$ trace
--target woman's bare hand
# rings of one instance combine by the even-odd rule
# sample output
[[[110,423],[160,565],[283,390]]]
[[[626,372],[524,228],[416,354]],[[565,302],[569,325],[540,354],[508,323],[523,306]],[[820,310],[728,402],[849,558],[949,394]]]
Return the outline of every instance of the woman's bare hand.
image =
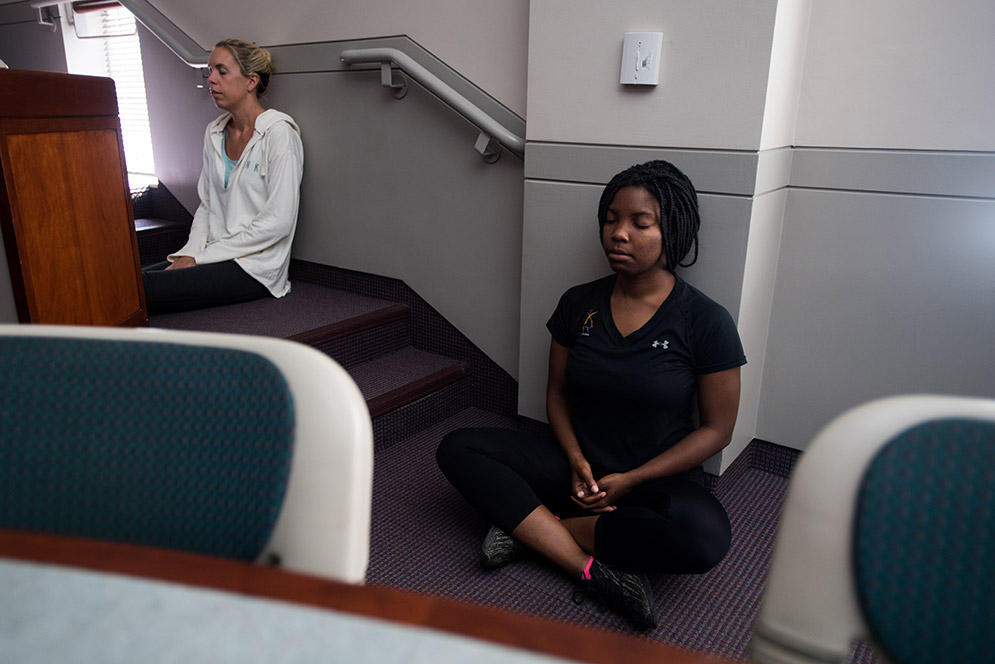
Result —
[[[195,266],[196,262],[194,258],[189,256],[178,256],[169,266],[165,268],[166,270],[177,269],[181,269]]]

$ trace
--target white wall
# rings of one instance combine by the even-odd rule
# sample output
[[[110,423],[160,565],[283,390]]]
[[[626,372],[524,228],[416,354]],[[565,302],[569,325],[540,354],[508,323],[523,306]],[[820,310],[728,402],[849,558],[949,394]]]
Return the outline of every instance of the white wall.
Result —
[[[771,45],[766,99],[762,127],[761,149],[770,149],[793,145],[799,100],[809,32],[809,26],[812,4],[811,0],[780,0],[777,5],[774,33]]]
[[[290,0],[283,2],[258,0],[151,0],[151,4],[207,50],[221,38],[234,37],[255,41],[263,45],[293,44],[403,35],[407,35],[520,116],[525,117],[525,82],[528,46],[528,0],[419,0],[415,2],[394,2],[390,0]]]
[[[684,2],[653,0],[623,0],[612,2],[577,2],[573,0],[545,0],[531,3],[527,139],[534,141],[581,142],[614,145],[750,149],[759,148],[776,0],[735,3],[719,0]],[[624,32],[663,32],[663,51],[659,85],[655,87],[618,85]]]
[[[995,4],[989,0],[952,0],[944,3],[927,0],[838,0],[814,3],[795,145],[981,151],[995,151],[995,38]]]
[[[822,426],[843,411],[866,400],[895,394],[927,392],[995,397],[995,351],[995,187],[995,122],[991,121],[995,100],[995,5],[988,0],[959,0],[949,3],[898,0],[813,2],[795,144],[821,149],[796,149],[777,269],[757,431],[758,438],[803,449]]]
[[[769,336],[768,331],[773,302],[773,287],[781,244],[781,238],[787,194],[787,189],[778,189],[753,198],[745,261],[741,304],[737,324],[748,361],[741,371],[741,397],[740,408],[732,441],[722,455],[720,467],[723,471],[742,451],[756,435],[762,395],[761,384],[766,370]]]

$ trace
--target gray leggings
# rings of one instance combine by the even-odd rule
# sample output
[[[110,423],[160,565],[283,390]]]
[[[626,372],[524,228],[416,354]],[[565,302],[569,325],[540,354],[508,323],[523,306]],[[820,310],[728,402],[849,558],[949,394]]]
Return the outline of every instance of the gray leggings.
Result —
[[[618,509],[600,516],[595,526],[595,553],[600,560],[629,570],[671,573],[705,573],[720,562],[729,549],[731,538],[730,522],[724,508],[708,490],[687,476],[673,476],[650,481],[637,487],[619,501]],[[440,444],[436,455],[439,466],[450,482],[468,502],[495,524],[509,533],[541,504],[561,518],[587,515],[570,500],[571,469],[559,445],[551,435],[500,429],[464,429],[448,433]],[[607,474],[594,468],[596,478]]]
[[[148,311],[153,314],[183,311],[243,302],[270,296],[268,289],[245,272],[233,260],[173,270],[166,270],[170,262],[157,263],[143,268],[142,274]]]

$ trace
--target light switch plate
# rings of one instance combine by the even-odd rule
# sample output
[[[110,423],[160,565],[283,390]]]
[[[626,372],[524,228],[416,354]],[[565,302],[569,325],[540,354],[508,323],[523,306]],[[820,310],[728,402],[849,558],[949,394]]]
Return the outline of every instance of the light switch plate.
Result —
[[[643,33],[631,32],[626,32],[624,36],[620,83],[632,85],[658,85],[662,44],[662,32]]]

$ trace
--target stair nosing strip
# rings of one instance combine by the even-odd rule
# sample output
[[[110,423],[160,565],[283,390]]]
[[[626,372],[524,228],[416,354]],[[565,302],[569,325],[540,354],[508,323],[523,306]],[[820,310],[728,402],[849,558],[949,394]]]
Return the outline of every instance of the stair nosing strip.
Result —
[[[393,302],[390,306],[343,320],[338,322],[285,337],[285,339],[313,346],[320,343],[341,339],[357,333],[406,318],[409,314],[409,306]]]
[[[470,374],[470,366],[464,362],[459,363],[445,367],[430,374],[367,400],[367,405],[372,419],[414,402],[420,398],[429,395],[434,391],[453,383]]]

